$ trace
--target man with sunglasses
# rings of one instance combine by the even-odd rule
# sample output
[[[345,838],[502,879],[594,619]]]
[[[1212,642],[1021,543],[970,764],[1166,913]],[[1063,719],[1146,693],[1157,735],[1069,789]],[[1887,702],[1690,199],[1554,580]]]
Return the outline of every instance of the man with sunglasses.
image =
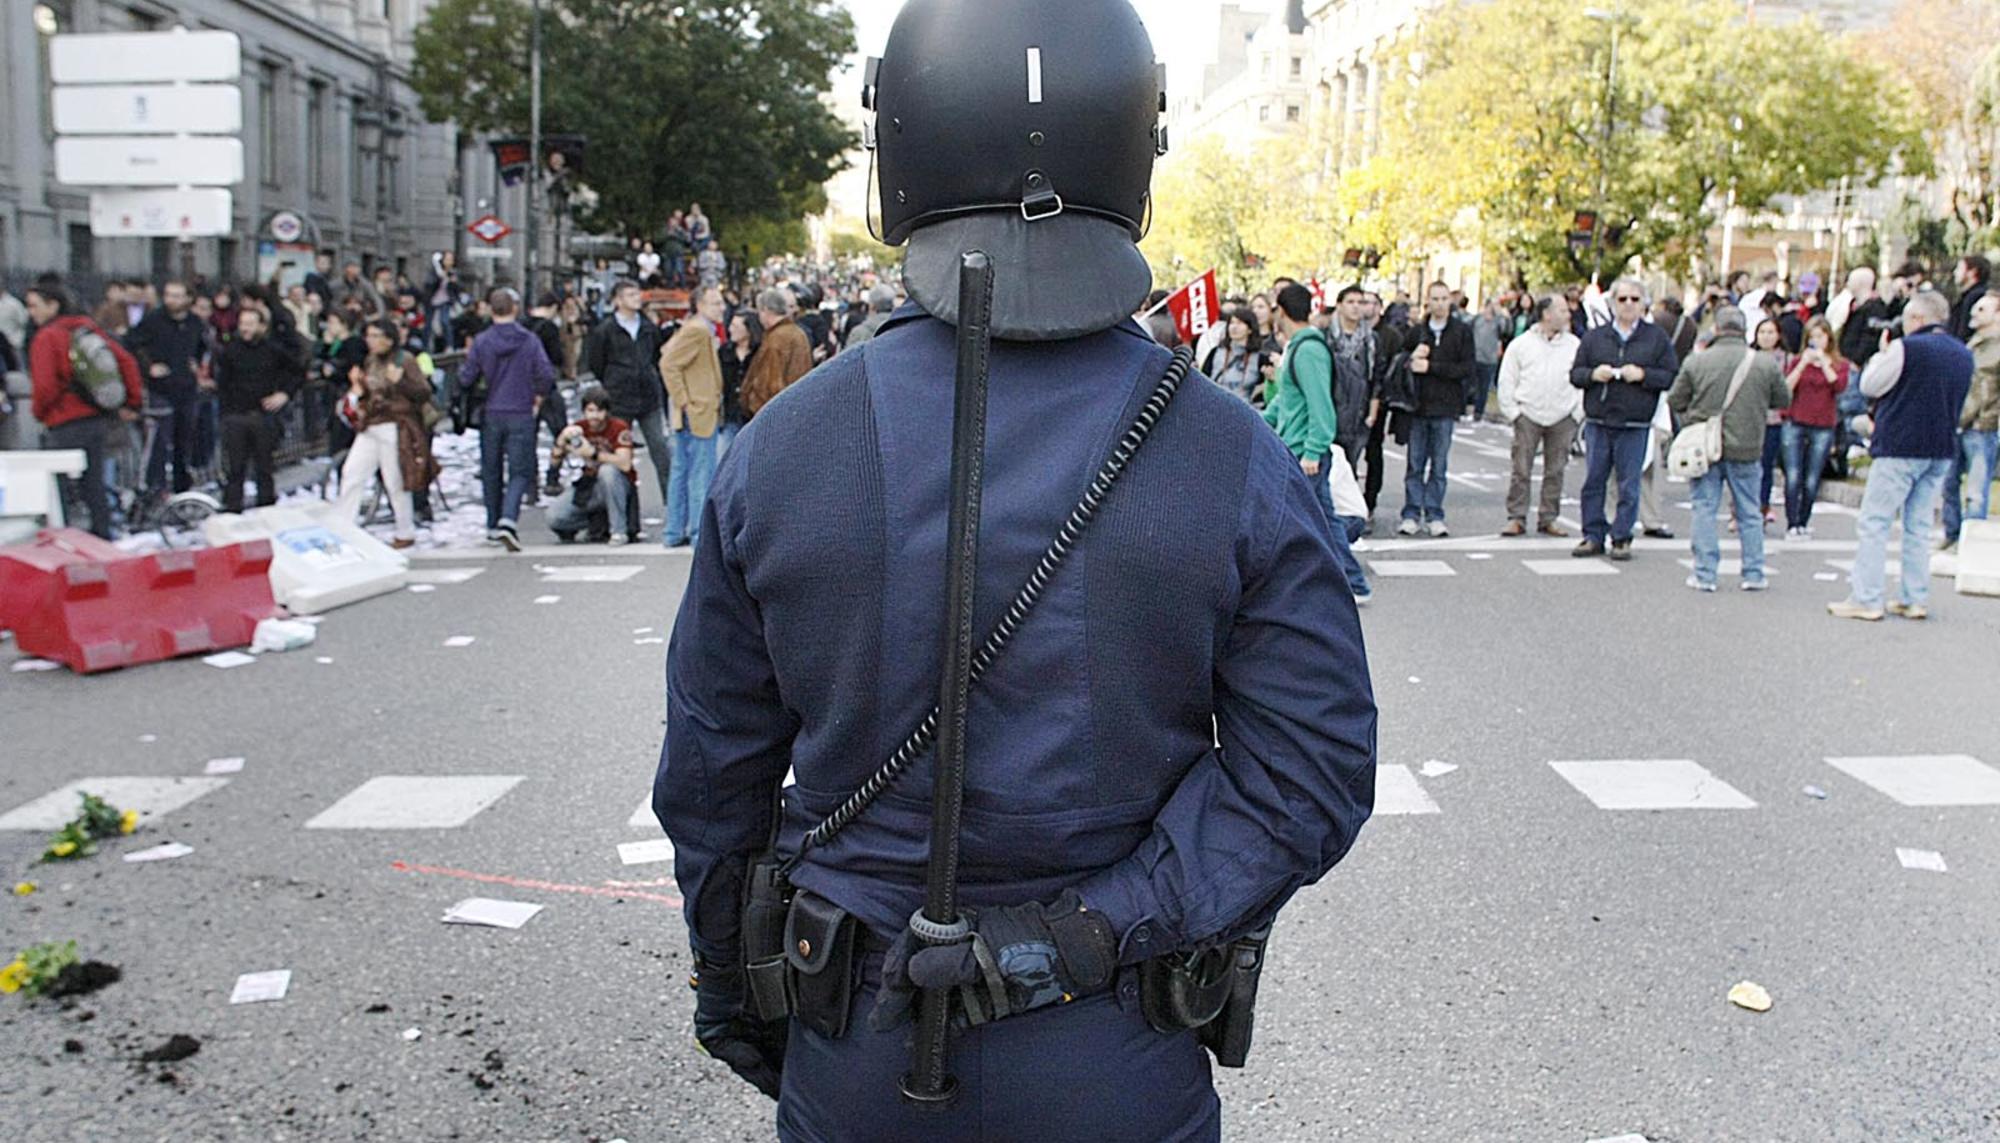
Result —
[[[1640,500],[1640,485],[1652,424],[1662,394],[1671,387],[1680,363],[1668,333],[1646,319],[1646,293],[1634,279],[1620,278],[1611,289],[1613,320],[1583,334],[1571,373],[1571,383],[1585,393],[1587,469],[1582,499],[1584,540],[1571,552],[1577,559],[1605,555],[1616,561],[1629,560]],[[1606,521],[1606,481],[1615,473],[1618,482],[1616,518]]]

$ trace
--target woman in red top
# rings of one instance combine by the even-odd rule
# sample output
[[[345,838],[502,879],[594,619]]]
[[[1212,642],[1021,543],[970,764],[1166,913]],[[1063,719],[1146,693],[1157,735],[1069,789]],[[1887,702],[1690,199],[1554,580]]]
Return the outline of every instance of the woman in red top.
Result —
[[[1787,538],[1809,538],[1811,514],[1838,419],[1836,399],[1850,382],[1851,365],[1840,354],[1838,342],[1825,316],[1815,316],[1806,324],[1803,335],[1804,347],[1785,377],[1794,397],[1781,433],[1786,480]]]

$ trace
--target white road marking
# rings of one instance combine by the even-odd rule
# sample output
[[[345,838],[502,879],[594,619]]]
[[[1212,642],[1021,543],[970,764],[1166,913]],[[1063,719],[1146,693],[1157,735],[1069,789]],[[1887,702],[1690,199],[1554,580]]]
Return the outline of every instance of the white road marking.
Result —
[[[0,830],[56,830],[77,817],[81,809],[80,796],[84,791],[95,795],[117,810],[139,810],[142,820],[170,813],[227,784],[228,778],[210,777],[167,778],[128,776],[80,778],[0,816]]]
[[[622,864],[629,865],[669,862],[674,860],[674,848],[670,839],[659,838],[618,844],[617,849]]]
[[[308,829],[435,829],[460,827],[493,804],[524,779],[519,775],[463,775],[455,776],[380,776],[367,781],[305,824]]]
[[[1385,578],[1431,578],[1456,576],[1457,572],[1446,562],[1439,560],[1388,560],[1374,559],[1369,561],[1369,568],[1378,576]]]
[[[1374,815],[1415,815],[1440,813],[1441,809],[1422,787],[1406,765],[1377,765],[1374,810]]]
[[[1549,763],[1555,771],[1602,810],[1717,809],[1754,809],[1757,803],[1691,760],[1617,760],[1613,761],[1561,761]]]
[[[643,565],[586,565],[582,566],[548,567],[542,570],[540,583],[615,583],[626,582],[644,571]]]
[[[1723,558],[1718,561],[1718,575],[1729,577],[1740,577],[1742,573],[1742,561],[1738,558]],[[1691,557],[1676,561],[1680,566],[1689,570],[1694,570],[1694,561]],[[1778,569],[1771,566],[1767,560],[1765,571],[1766,576],[1775,576],[1781,573]]]
[[[1547,560],[1529,559],[1521,561],[1524,567],[1538,575],[1555,577],[1621,575],[1618,568],[1600,559],[1585,559],[1567,558]]]
[[[1825,762],[1905,806],[1931,806],[2000,805],[2000,772],[1968,755],[1916,756],[1893,757],[1828,757]]]
[[[407,573],[407,582],[414,584],[445,585],[455,585],[465,583],[483,573],[486,569],[482,567],[470,568],[412,568]]]
[[[636,808],[628,820],[628,828],[644,828],[659,829],[659,822],[653,810],[651,795],[649,794]]]
[[[1935,851],[1897,847],[1896,852],[1899,862],[1903,868],[1938,873],[1948,873],[1948,868],[1943,855]]]

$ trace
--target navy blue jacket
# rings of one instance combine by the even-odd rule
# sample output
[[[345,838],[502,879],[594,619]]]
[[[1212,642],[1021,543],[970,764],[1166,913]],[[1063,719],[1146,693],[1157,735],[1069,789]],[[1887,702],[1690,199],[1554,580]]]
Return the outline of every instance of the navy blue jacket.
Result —
[[[1875,429],[1871,437],[1871,455],[1880,458],[1949,459],[1957,453],[1959,416],[1966,400],[1974,370],[1974,354],[1942,325],[1933,325],[1902,339],[1904,362],[1899,382],[1875,404]]]
[[[1049,899],[1072,885],[1115,924],[1127,962],[1249,930],[1342,858],[1373,808],[1376,714],[1359,621],[1313,492],[1295,460],[1249,405],[1191,374],[1046,597],[972,695],[961,874],[964,901],[973,908]],[[880,766],[936,701],[943,622],[943,579],[955,352],[951,328],[905,305],[864,348],[839,355],[784,392],[743,429],[717,471],[667,658],[667,732],[654,789],[654,810],[673,842],[693,946],[710,958],[737,955],[742,868],[767,843],[774,793],[791,767],[780,843],[786,851]],[[976,630],[990,630],[1166,367],[1169,358],[1131,322],[1074,341],[993,345]],[[923,899],[932,763],[925,757],[828,847],[810,852],[794,881],[853,912],[884,938],[900,930]]]
[[[1629,339],[1621,338],[1613,321],[1594,327],[1583,333],[1571,372],[1572,385],[1585,391],[1585,420],[1612,428],[1636,428],[1651,425],[1661,394],[1671,388],[1680,365],[1670,335],[1650,321],[1640,320]],[[1591,375],[1599,364],[1620,368],[1627,364],[1637,364],[1644,370],[1644,379],[1638,383],[1616,380],[1609,382],[1593,381]]]
[[[149,388],[164,392],[178,389],[192,391],[196,384],[196,366],[209,356],[207,324],[190,310],[176,320],[162,307],[150,311],[126,337],[127,346],[139,360],[142,377]],[[151,377],[150,371],[154,364],[164,364],[168,370],[166,377]]]
[[[491,415],[527,416],[535,413],[535,399],[548,397],[557,375],[540,338],[517,321],[497,322],[476,336],[467,354],[460,376],[461,384],[468,388],[484,377],[487,383],[486,412]]]

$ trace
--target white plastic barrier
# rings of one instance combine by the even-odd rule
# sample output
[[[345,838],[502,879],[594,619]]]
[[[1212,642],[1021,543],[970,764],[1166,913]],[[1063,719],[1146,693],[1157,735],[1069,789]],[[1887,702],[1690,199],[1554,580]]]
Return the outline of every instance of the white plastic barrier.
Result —
[[[2000,520],[1968,520],[1963,523],[1957,555],[1956,591],[1960,594],[1990,596],[2000,596]]]
[[[402,588],[407,582],[409,560],[327,506],[310,508],[283,506],[258,509],[240,515],[224,514],[209,518],[203,526],[206,540],[217,545],[262,538],[271,541],[273,556],[269,571],[274,599],[295,614],[312,615]]]
[[[63,503],[57,489],[56,475],[77,476],[84,471],[87,456],[81,449],[42,451],[0,451],[0,543],[29,538],[41,527],[36,518],[46,517],[48,528],[58,528],[64,525]]]

